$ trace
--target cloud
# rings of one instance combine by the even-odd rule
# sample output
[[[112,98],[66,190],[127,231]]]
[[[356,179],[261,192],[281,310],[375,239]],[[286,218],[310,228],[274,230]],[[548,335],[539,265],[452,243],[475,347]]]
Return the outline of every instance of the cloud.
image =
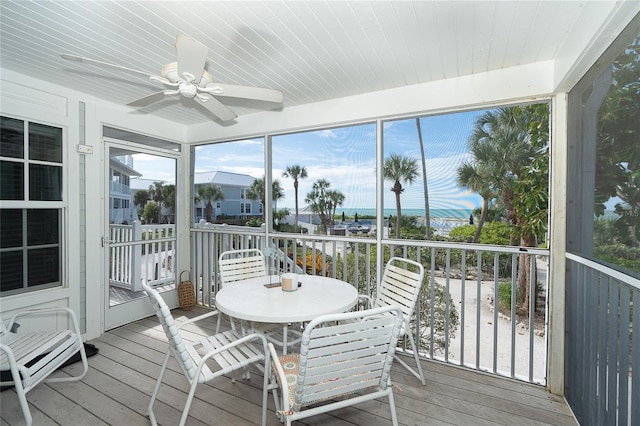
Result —
[[[338,138],[338,136],[335,130],[331,129],[324,129],[326,130],[321,130],[314,133],[322,138],[329,138],[333,139]]]

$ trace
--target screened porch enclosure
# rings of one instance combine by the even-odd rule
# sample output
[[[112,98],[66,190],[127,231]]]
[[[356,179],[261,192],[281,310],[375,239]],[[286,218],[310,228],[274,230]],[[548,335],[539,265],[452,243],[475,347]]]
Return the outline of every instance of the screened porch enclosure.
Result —
[[[156,287],[171,308],[179,305],[177,285],[186,270],[195,287],[198,305],[192,311],[172,310],[180,322],[214,308],[220,287],[218,261],[221,251],[240,248],[264,249],[271,274],[286,272],[334,277],[373,297],[387,260],[394,255],[421,262],[426,272],[416,310],[408,328],[415,338],[428,385],[424,387],[397,365],[392,372],[401,424],[523,424],[640,425],[640,380],[632,376],[640,367],[640,104],[640,3],[636,0],[438,2],[181,2],[175,9],[162,2],[5,1],[1,3],[2,35],[0,93],[2,184],[0,256],[2,320],[24,307],[67,307],[77,312],[83,336],[100,349],[83,381],[70,385],[44,384],[28,396],[37,424],[149,424],[145,411],[167,342],[140,287],[144,280]],[[174,42],[177,33],[206,45],[204,69],[222,84],[274,88],[286,95],[279,106],[243,99],[220,99],[239,117],[228,122],[179,97],[134,109],[132,101],[164,86],[152,77],[177,58]],[[249,382],[227,377],[198,391],[189,423],[257,424],[262,376],[257,369]],[[147,230],[138,221],[146,210],[131,193],[135,169],[128,162],[109,174],[113,147],[172,159],[171,168],[140,160],[140,168],[156,166],[142,189],[161,195],[162,184],[174,193],[148,212]],[[377,401],[300,424],[389,424],[387,402]],[[173,364],[158,409],[168,424],[177,423],[186,393]],[[20,424],[21,418],[13,390],[0,393],[2,425]],[[186,328],[189,338],[213,334],[216,324]],[[413,360],[412,346],[403,340],[398,348],[401,356]],[[5,132],[16,125],[22,135],[10,141]],[[92,66],[91,58],[113,66]],[[57,373],[69,375],[76,365]]]

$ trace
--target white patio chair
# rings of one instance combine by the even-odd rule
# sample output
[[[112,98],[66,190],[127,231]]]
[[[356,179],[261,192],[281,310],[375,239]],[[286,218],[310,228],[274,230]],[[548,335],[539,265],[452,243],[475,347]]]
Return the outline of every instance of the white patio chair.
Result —
[[[263,362],[264,371],[267,370],[270,357],[265,336],[256,333],[243,336],[232,330],[227,331],[203,338],[195,342],[187,342],[182,339],[180,331],[184,326],[219,314],[218,311],[212,311],[183,322],[176,327],[174,320],[168,307],[158,292],[150,287],[147,283],[143,282],[143,287],[156,311],[157,316],[169,341],[169,347],[148,406],[148,415],[153,426],[157,424],[153,408],[169,359],[173,356],[190,385],[190,389],[179,425],[184,425],[198,384],[209,382],[218,377],[246,367],[253,363]],[[268,381],[268,375],[265,373],[263,387],[262,426],[266,424]],[[217,369],[212,369],[213,365],[210,360],[217,362]]]
[[[360,295],[360,299],[365,299],[369,308],[396,305],[400,306],[403,314],[404,324],[401,333],[401,337],[408,337],[414,355],[417,371],[411,367],[396,354],[395,359],[421,381],[422,385],[426,385],[418,353],[418,349],[409,325],[418,299],[424,276],[424,267],[419,263],[405,258],[393,257],[386,264],[382,279],[378,283],[375,300],[366,295]]]
[[[26,424],[31,426],[32,418],[25,394],[41,383],[64,382],[81,380],[88,371],[87,359],[78,322],[74,312],[68,308],[45,308],[20,311],[12,316],[6,329],[0,330],[0,371],[10,371],[12,380],[0,382],[2,386],[14,385],[20,404]],[[82,372],[76,376],[54,377],[48,377],[77,353],[80,353],[83,366]],[[43,331],[19,331],[15,333],[7,331],[13,329],[18,317],[38,325],[38,329]],[[73,329],[58,329],[50,324],[57,324],[56,317],[60,312],[67,315]]]
[[[381,397],[388,397],[393,425],[397,425],[397,420],[390,372],[403,321],[400,307],[387,306],[374,309],[321,316],[310,322],[303,333],[300,353],[278,356],[275,347],[269,343],[272,359],[271,383],[277,414],[290,426],[292,421],[312,416]],[[282,390],[279,398],[278,389]]]
[[[223,287],[245,279],[268,276],[265,257],[263,252],[258,249],[243,249],[239,250],[231,250],[222,253],[219,258],[219,267],[221,286]],[[256,323],[254,326],[257,331],[264,333],[270,341],[278,345],[283,346],[284,338],[283,336],[289,332],[289,324]],[[221,318],[219,315],[215,332],[219,332]],[[229,317],[232,329],[236,330],[233,318]],[[297,344],[297,340],[290,340],[287,345]]]
[[[240,250],[232,250],[223,252],[219,257],[218,264],[221,288],[234,282],[246,279],[258,277],[267,276],[267,272],[264,254],[258,249],[242,249]],[[221,320],[221,316],[218,316],[216,331],[217,334],[220,328]],[[233,330],[235,330],[235,325],[233,318],[229,317],[230,323]]]

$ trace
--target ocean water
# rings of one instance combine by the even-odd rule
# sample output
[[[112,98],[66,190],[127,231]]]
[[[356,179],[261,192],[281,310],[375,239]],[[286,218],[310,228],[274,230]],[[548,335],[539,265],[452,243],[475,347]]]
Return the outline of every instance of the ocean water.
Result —
[[[472,213],[473,209],[430,209],[430,217],[432,221],[438,219],[458,219],[467,220]],[[352,217],[357,213],[359,217],[370,216],[376,216],[376,209],[374,208],[369,209],[365,208],[361,209],[345,209],[337,208],[335,214],[340,215],[344,212],[346,216]],[[402,214],[408,216],[412,216],[425,217],[425,209],[402,209]],[[396,208],[384,209],[384,217],[395,216],[396,214]]]

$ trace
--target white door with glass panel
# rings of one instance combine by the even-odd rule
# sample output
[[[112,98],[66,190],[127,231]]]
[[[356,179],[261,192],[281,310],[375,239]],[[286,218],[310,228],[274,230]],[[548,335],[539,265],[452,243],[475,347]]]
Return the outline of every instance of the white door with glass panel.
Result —
[[[105,325],[106,330],[152,315],[154,311],[141,287],[144,280],[162,292],[175,292],[176,278],[176,224],[176,157],[173,153],[129,143],[121,144],[115,141],[106,141],[105,164],[106,183],[104,199],[107,219],[102,239],[107,267]]]

